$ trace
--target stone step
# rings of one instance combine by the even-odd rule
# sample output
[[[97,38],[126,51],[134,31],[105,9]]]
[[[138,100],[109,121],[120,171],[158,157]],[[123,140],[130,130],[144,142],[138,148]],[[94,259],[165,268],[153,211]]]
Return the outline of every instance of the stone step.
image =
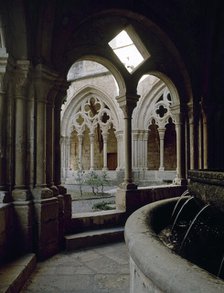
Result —
[[[124,225],[126,221],[126,216],[125,212],[120,211],[116,210],[109,210],[107,211],[103,211],[84,213],[73,214],[72,216],[70,228],[70,234],[92,230],[111,228],[119,226],[124,226]]]
[[[117,227],[113,228],[103,229],[83,232],[65,236],[65,249],[69,251],[82,248],[108,243],[124,240],[124,227]]]
[[[13,293],[20,292],[21,289],[24,285],[27,280],[34,270],[36,266],[36,258],[35,254],[27,254],[15,260],[0,266],[0,292],[3,293]]]

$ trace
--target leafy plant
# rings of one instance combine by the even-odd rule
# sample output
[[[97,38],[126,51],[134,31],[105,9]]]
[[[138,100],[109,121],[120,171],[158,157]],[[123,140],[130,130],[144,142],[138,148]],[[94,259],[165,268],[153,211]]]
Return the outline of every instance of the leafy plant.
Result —
[[[94,204],[92,208],[92,209],[97,210],[111,210],[114,208],[110,206],[111,202],[107,202],[103,201],[102,202]]]
[[[85,171],[84,171],[80,169],[78,171],[77,169],[76,177],[75,179],[79,187],[80,194],[81,196],[83,195],[83,191],[82,188],[85,182]]]
[[[95,194],[95,196],[98,192],[99,193],[100,180],[99,177],[96,172],[92,171],[87,175],[85,182],[87,185],[91,186],[93,194]]]

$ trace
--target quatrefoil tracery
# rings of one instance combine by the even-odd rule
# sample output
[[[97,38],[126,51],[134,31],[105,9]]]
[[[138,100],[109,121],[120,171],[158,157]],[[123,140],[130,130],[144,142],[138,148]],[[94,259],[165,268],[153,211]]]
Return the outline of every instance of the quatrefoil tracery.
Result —
[[[107,105],[106,105],[101,101],[95,97],[91,96],[93,97],[89,97],[82,102],[79,112],[77,112],[74,116],[72,120],[72,129],[75,129],[78,133],[82,133],[85,129],[86,127],[89,128],[90,132],[93,132],[96,127],[98,127],[99,124],[103,132],[104,131],[108,130],[113,122],[111,112],[108,107]]]

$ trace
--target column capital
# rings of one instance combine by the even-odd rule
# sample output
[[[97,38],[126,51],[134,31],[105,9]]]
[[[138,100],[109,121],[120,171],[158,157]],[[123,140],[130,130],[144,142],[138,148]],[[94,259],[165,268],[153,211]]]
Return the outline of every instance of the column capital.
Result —
[[[160,139],[164,139],[164,135],[166,130],[166,128],[160,128],[159,126],[158,131]]]
[[[173,117],[174,119],[175,125],[179,125],[183,124],[184,118],[183,114],[181,113],[173,113]]]
[[[31,65],[29,60],[16,60],[15,64],[14,64],[15,66],[13,74],[14,82],[15,98],[21,98],[25,99],[27,87],[28,86],[29,74],[31,69]]]
[[[118,102],[118,103],[124,114],[125,119],[126,118],[131,117],[134,109],[135,108],[140,97],[139,95],[135,94],[127,94],[125,95],[117,96],[116,99]]]

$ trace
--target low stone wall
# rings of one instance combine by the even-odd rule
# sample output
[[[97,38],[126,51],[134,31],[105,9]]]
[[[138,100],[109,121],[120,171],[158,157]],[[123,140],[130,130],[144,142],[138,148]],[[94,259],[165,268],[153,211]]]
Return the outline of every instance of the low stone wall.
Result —
[[[44,259],[50,257],[64,247],[64,235],[70,230],[71,222],[71,197],[69,194],[65,194],[45,199],[29,201],[14,201],[10,203],[0,203],[0,263],[34,251],[39,259]]]
[[[161,186],[157,186],[143,187],[137,189],[129,190],[118,189],[115,196],[117,210],[125,211],[127,215],[129,215],[139,208],[147,204],[163,199],[180,196],[187,188],[187,186],[173,185],[165,185]]]
[[[224,282],[220,279],[216,278],[210,274],[175,254],[160,241],[157,234],[161,229],[167,226],[174,206],[177,200],[176,198],[172,198],[156,202],[145,206],[134,212],[128,219],[125,226],[125,239],[128,249],[130,257],[130,293],[165,292],[175,293],[206,292],[213,293],[224,292]]]

